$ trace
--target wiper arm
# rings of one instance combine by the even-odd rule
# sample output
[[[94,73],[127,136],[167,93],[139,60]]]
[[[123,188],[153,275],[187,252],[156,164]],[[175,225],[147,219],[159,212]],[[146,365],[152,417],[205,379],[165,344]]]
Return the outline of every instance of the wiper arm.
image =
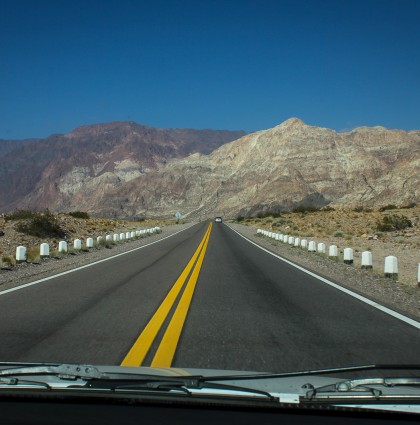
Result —
[[[311,400],[315,398],[320,399],[329,399],[338,397],[342,398],[343,394],[356,393],[370,393],[370,395],[376,398],[380,398],[384,393],[379,389],[370,387],[371,385],[378,386],[388,387],[405,386],[416,387],[420,386],[420,378],[402,377],[404,378],[369,378],[349,380],[341,381],[328,385],[315,388],[309,383],[304,385],[303,388],[307,388],[308,390],[305,395],[306,399]],[[418,395],[409,395],[412,397],[420,399],[420,394]],[[403,396],[407,399],[407,394]],[[399,395],[393,395],[394,397]]]
[[[27,388],[31,389],[36,388],[51,389],[50,385],[46,383],[42,382],[21,379],[15,378],[2,378],[4,379],[0,379],[0,389],[11,388],[9,387],[16,388],[20,388],[18,389]]]
[[[104,374],[99,371],[96,367],[90,365],[74,364],[62,364],[60,365],[41,365],[10,368],[0,370],[0,377],[5,376],[39,375],[50,375],[55,376],[60,379],[65,379],[74,380],[79,378],[82,379],[91,379],[104,377]]]

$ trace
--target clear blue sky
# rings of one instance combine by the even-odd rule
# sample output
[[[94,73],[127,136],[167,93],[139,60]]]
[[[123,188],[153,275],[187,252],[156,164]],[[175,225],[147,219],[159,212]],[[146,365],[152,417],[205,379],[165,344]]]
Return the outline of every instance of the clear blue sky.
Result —
[[[332,128],[340,131],[362,125],[382,125],[389,128],[420,129],[420,0],[362,0],[308,1],[158,0],[81,0],[0,0],[0,138],[9,139],[44,137],[53,133],[65,133],[80,125],[119,120],[131,120],[152,126],[225,129],[253,131],[272,127],[294,115],[310,124]]]

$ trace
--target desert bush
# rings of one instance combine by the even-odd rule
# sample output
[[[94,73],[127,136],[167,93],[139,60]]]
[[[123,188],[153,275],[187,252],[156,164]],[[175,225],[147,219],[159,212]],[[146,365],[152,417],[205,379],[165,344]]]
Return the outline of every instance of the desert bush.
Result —
[[[404,206],[399,207],[402,209],[410,209],[416,207],[417,204],[414,202],[412,202]]]
[[[89,219],[90,217],[88,213],[87,212],[79,211],[72,211],[74,212],[70,212],[67,214],[75,218],[85,219]]]
[[[34,218],[39,213],[33,211],[20,209],[16,209],[14,212],[5,214],[4,217],[6,221],[12,221],[30,219]]]
[[[238,216],[236,219],[237,222],[241,222],[244,221],[245,217],[243,216]]]
[[[393,204],[388,204],[388,205],[380,207],[379,210],[381,212],[388,210],[398,209],[397,208],[397,206]]]
[[[46,210],[42,213],[35,213],[32,217],[27,220],[19,222],[15,227],[17,231],[30,235],[42,238],[47,237],[54,237],[63,238],[65,235],[64,231],[61,228],[56,217],[48,210]]]
[[[373,211],[372,208],[370,208],[362,206],[358,206],[353,209],[354,212],[365,212],[369,213]]]
[[[318,210],[320,209],[312,205],[301,205],[294,207],[292,210],[293,213],[304,213],[320,211]]]
[[[336,231],[334,234],[334,237],[340,237],[340,238],[344,237],[344,232],[340,231]]]
[[[3,255],[2,260],[3,263],[11,265],[13,262],[13,260],[11,256],[4,256]]]
[[[396,230],[401,230],[412,227],[412,223],[406,216],[400,215],[391,215],[383,217],[382,222],[377,223],[377,230],[385,232]]]

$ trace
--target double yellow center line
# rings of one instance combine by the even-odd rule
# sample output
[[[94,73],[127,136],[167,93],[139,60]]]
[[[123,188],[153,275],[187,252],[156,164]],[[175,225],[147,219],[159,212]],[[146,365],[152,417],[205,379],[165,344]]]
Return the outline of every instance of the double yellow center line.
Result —
[[[151,364],[152,367],[170,367],[173,359],[182,330],[191,302],[208,244],[212,227],[211,222],[196,251],[179,277],[174,284],[164,300],[144,329],[122,362],[120,366],[141,366],[152,344],[168,315],[181,291],[187,278],[191,274],[185,289],[161,341]]]

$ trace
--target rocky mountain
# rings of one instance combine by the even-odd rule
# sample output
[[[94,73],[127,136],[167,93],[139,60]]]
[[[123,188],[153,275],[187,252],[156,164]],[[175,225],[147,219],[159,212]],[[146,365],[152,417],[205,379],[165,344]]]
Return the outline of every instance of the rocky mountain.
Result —
[[[0,164],[0,210],[11,210],[17,207],[42,209],[47,207],[66,210],[81,202],[84,196],[97,196],[101,194],[106,198],[107,191],[149,172],[161,168],[172,158],[181,158],[196,152],[207,154],[223,144],[243,136],[246,132],[238,131],[177,129],[160,129],[137,124],[133,122],[114,122],[80,127],[65,135],[53,135],[45,139],[21,141],[0,141]]]
[[[376,206],[392,203],[399,205],[420,201],[420,131],[389,130],[382,127],[361,127],[345,133],[308,125],[294,117],[273,128],[246,135],[223,145],[207,155],[198,151],[186,157],[173,155],[171,160],[159,162],[163,155],[152,154],[153,162],[148,167],[146,157],[143,173],[132,165],[128,149],[125,157],[107,153],[106,159],[95,153],[101,166],[88,168],[83,161],[83,155],[89,155],[90,150],[84,150],[77,166],[61,167],[62,172],[51,177],[51,171],[44,173],[33,190],[17,202],[20,207],[40,207],[42,198],[44,205],[56,210],[85,210],[93,214],[109,216],[171,216],[178,210],[190,217],[250,215],[260,211],[289,209],[302,204],[319,206],[330,205],[335,207]],[[151,144],[149,153],[154,152]],[[130,177],[122,178],[121,173]],[[76,150],[70,155],[78,155]]]
[[[132,214],[164,215],[178,209],[191,216],[209,216],[220,214],[227,216],[247,215],[262,211],[289,209],[302,204],[321,207],[329,204],[334,207],[377,206],[392,203],[399,205],[420,200],[420,131],[388,130],[382,127],[362,127],[346,133],[338,133],[332,130],[307,125],[299,119],[293,118],[272,129],[256,132],[221,147],[208,156],[195,154],[183,159],[170,162],[164,169],[132,181],[121,191],[112,191],[112,197],[123,211]]]

